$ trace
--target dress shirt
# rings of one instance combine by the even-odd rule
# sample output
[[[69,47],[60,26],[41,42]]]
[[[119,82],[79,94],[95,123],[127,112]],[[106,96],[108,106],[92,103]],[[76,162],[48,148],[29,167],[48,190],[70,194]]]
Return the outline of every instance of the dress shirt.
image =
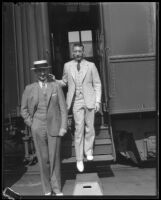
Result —
[[[46,89],[47,87],[47,83],[45,82],[39,81],[39,84],[42,89],[44,83],[46,85],[44,85]]]

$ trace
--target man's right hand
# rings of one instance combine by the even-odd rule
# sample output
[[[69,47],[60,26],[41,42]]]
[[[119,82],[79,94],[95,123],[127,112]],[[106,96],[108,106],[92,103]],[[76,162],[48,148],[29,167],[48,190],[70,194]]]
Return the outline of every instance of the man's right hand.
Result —
[[[100,103],[97,102],[95,106],[95,112],[101,111],[100,110]]]
[[[56,80],[54,75],[52,74],[48,74],[49,79],[53,80],[54,82]]]
[[[59,132],[59,136],[61,136],[61,137],[65,135],[67,131],[65,130],[67,129],[61,128]]]

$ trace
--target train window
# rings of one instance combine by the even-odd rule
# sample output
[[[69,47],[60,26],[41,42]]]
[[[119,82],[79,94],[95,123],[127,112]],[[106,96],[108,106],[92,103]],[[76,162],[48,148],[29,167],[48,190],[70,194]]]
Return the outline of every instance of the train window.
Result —
[[[79,42],[80,41],[79,36],[79,32],[77,31],[72,31],[74,32],[70,32],[69,31],[68,36],[69,43]]]
[[[84,46],[85,50],[85,56],[88,57],[92,57],[93,56],[93,52],[92,39],[92,32],[90,31],[81,31],[81,40]]]
[[[69,48],[70,58],[72,58],[72,48],[74,43],[79,42],[80,42],[79,31],[71,31],[73,32],[68,32],[68,36]]]
[[[93,51],[92,36],[92,31],[90,30],[86,30],[84,31],[76,31],[68,32],[68,36],[69,48],[70,58],[72,58],[72,48],[74,43],[77,42],[82,42],[84,46],[85,50],[85,57],[93,57]]]

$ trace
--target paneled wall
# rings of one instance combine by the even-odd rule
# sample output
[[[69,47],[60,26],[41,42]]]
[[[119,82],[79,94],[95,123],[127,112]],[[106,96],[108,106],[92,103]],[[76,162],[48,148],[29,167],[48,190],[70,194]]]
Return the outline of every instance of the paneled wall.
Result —
[[[4,113],[5,117],[7,117],[8,113],[15,109],[16,109],[16,107],[19,103],[19,99],[18,80],[16,66],[16,56],[15,47],[16,49],[15,42],[14,26],[13,13],[13,8],[12,4],[8,4],[3,6],[3,32],[3,41],[2,39],[3,45],[3,49],[2,53],[3,57],[3,63],[2,67],[3,71],[3,77],[2,75],[3,81],[3,95],[4,107],[3,105]]]
[[[10,3],[4,3],[3,6],[3,58],[4,80],[3,79],[4,87],[4,109],[5,117],[19,106],[20,106],[22,94],[26,85],[31,83],[35,81],[36,79],[34,72],[29,69],[33,66],[33,61],[38,60],[44,59],[48,60],[49,65],[51,65],[51,55],[50,40],[48,18],[48,7],[47,3],[30,3],[26,2],[24,3],[16,3],[18,4]]]

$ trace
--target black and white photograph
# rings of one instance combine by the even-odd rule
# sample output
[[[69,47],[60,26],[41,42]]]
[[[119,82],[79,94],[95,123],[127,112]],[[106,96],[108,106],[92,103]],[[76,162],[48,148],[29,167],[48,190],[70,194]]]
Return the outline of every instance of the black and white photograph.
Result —
[[[65,198],[69,199],[80,198],[140,198],[159,198],[159,2],[2,2],[2,129],[1,133],[2,149],[2,168],[1,172],[2,182],[1,194],[3,199],[42,199]]]

